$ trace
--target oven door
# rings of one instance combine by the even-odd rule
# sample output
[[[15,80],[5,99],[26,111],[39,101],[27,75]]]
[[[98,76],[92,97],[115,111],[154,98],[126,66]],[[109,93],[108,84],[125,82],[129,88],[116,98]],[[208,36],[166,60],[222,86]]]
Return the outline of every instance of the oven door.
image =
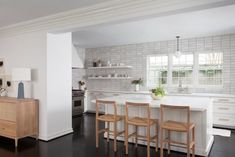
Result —
[[[84,97],[73,97],[72,104],[72,114],[73,116],[82,115],[84,111]]]

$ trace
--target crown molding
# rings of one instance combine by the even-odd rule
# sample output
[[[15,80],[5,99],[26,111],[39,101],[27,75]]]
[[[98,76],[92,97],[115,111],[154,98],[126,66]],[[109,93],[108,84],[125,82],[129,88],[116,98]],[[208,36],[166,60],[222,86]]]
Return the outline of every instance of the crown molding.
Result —
[[[235,4],[233,0],[176,0],[114,0],[94,5],[89,7],[81,8],[44,17],[43,17],[9,26],[0,28],[0,37],[9,36],[13,36],[31,32],[42,31],[50,32],[63,31],[67,30],[67,31],[79,28],[95,25],[115,22],[126,21],[131,19],[144,17],[155,16],[164,16],[169,15],[175,13],[182,13],[187,11],[198,10],[209,8],[222,6],[226,5]]]

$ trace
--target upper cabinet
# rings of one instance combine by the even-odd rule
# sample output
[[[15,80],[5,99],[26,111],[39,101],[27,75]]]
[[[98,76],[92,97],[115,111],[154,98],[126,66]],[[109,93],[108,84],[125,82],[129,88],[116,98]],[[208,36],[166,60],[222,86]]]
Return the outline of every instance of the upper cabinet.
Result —
[[[84,68],[85,58],[85,49],[77,47],[78,46],[72,45],[72,68]]]

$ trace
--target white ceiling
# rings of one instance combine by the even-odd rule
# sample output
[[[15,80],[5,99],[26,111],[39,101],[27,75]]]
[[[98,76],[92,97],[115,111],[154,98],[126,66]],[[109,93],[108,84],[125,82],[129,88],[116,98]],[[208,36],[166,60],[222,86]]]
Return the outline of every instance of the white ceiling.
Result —
[[[186,13],[156,18],[139,21],[106,26],[99,26],[87,29],[73,33],[73,43],[83,48],[100,47],[106,46],[126,44],[147,42],[156,41],[169,40],[173,39],[174,41],[176,35],[180,35],[182,39],[183,38],[222,34],[233,33],[235,32],[235,5],[229,6]]]
[[[30,20],[44,16],[52,15],[53,14],[74,9],[81,7],[85,7],[91,5],[106,1],[109,1],[107,0],[0,0],[0,27],[6,26],[14,24],[25,21]]]

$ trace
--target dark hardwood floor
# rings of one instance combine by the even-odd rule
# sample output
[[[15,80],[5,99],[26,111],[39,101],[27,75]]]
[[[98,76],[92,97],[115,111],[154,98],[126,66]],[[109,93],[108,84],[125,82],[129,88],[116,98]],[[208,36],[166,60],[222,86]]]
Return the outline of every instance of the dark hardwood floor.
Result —
[[[48,142],[36,141],[31,138],[25,138],[19,140],[19,145],[18,149],[15,149],[13,140],[6,138],[0,137],[0,157],[121,157],[125,156],[124,151],[124,147],[123,142],[118,142],[118,152],[116,153],[113,152],[113,146],[112,140],[109,145],[101,136],[100,141],[100,145],[99,150],[95,148],[95,114],[87,114],[81,117],[74,118],[73,123],[74,129],[74,133],[56,139]],[[209,157],[235,157],[235,131],[232,131],[232,135],[230,138],[215,136],[215,141],[212,149],[210,153]],[[128,157],[146,157],[146,146],[140,146],[136,149],[131,143],[129,146],[129,153]],[[182,153],[172,152],[170,156],[173,157],[185,157],[186,155]],[[153,148],[151,150],[151,157],[159,157],[159,150],[157,154]],[[167,154],[164,155],[167,156]]]

